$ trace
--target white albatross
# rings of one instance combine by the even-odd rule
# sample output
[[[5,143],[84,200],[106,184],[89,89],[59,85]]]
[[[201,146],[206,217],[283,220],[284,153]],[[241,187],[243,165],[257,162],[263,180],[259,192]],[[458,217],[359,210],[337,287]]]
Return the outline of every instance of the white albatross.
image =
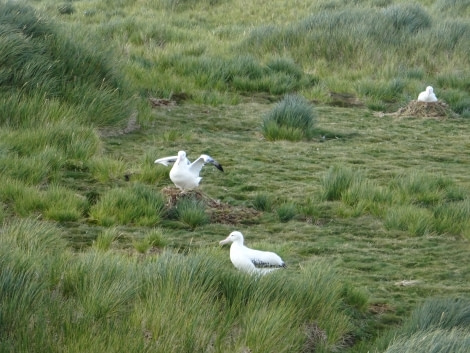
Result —
[[[431,86],[427,86],[425,91],[421,92],[418,97],[417,101],[422,102],[437,102],[438,100],[436,96],[433,91],[433,87]]]
[[[226,239],[219,242],[220,245],[231,243],[230,252],[230,258],[232,263],[238,270],[252,274],[259,274],[263,275],[286,266],[280,256],[272,252],[266,251],[262,251],[249,248],[244,245],[244,238],[241,232],[237,231],[232,231]]]
[[[176,186],[183,191],[197,188],[202,178],[199,174],[203,166],[207,163],[213,164],[218,169],[223,172],[222,166],[215,160],[211,157],[205,154],[201,154],[199,158],[192,163],[187,159],[185,151],[179,151],[177,156],[173,156],[157,159],[154,163],[167,166],[171,163],[175,163],[169,173],[170,178],[175,185]]]

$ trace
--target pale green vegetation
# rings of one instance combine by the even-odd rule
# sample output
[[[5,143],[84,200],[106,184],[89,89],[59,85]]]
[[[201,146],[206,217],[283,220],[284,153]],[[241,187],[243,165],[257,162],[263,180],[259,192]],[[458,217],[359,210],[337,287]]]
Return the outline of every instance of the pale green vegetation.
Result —
[[[1,0],[0,5],[0,319],[0,352],[372,352],[466,352],[470,343],[470,173],[470,3],[465,0],[416,1],[346,0],[295,1],[193,0],[95,0],[12,2]],[[278,252],[289,267],[258,279],[239,272],[230,263],[228,249],[217,244],[233,230],[243,231],[248,246]],[[207,165],[203,170],[200,194],[177,195],[168,175],[170,168],[154,164],[155,159],[185,149],[191,159],[208,152],[224,166],[224,174]],[[429,84],[459,117],[443,119],[403,118],[377,114],[373,111],[393,112],[415,98]]]
[[[175,206],[173,211],[176,215],[177,220],[186,226],[192,229],[205,224],[209,222],[209,217],[206,212],[205,208],[205,204],[203,200],[198,200],[193,197],[186,197],[178,200]]]
[[[266,139],[271,141],[276,140],[281,140],[298,141],[302,139],[310,139],[315,132],[315,117],[313,109],[309,103],[302,97],[297,95],[287,95],[267,115],[264,119],[262,126],[263,134]]]

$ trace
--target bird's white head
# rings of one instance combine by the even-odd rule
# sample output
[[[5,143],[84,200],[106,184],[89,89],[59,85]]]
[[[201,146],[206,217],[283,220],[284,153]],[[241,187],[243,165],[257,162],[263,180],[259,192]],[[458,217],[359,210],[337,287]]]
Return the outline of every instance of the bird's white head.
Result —
[[[243,244],[244,239],[242,233],[238,231],[232,231],[227,238],[219,242],[220,246],[221,245],[232,243],[236,243]]]
[[[428,94],[432,94],[433,92],[433,87],[431,86],[427,86],[426,91]]]
[[[186,159],[186,152],[184,151],[179,151],[178,153],[178,157],[176,163],[178,164],[182,161]]]

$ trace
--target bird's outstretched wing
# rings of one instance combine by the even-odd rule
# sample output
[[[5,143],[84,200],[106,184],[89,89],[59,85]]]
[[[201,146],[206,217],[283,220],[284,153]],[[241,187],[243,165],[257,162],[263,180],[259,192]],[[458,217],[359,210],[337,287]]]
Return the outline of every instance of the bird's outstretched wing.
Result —
[[[161,164],[167,166],[171,163],[173,163],[177,160],[178,156],[172,156],[168,157],[165,157],[155,160],[154,164]]]
[[[203,154],[191,164],[190,169],[192,172],[197,174],[198,175],[203,166],[207,163],[212,164],[218,169],[223,172],[224,171],[222,165],[215,160],[211,157],[207,155]]]

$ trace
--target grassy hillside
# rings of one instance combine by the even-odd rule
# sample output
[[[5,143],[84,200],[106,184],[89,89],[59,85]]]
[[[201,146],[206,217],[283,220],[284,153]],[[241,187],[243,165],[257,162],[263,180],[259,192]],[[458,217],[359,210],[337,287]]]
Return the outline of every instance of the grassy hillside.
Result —
[[[0,351],[103,352],[426,352],[440,344],[445,352],[466,352],[470,338],[469,287],[470,213],[469,140],[470,94],[470,4],[466,1],[315,1],[173,1],[169,0],[113,1],[40,1],[30,2],[0,1],[0,220],[0,262]],[[233,269],[227,249],[217,246],[233,229],[244,232],[247,245],[278,252],[289,267],[264,278],[253,278]],[[192,160],[202,153],[210,154],[224,166],[224,174],[206,165],[200,191],[180,196],[169,179],[169,168],[152,163],[157,158],[175,154],[183,148]],[[429,84],[453,114],[436,119],[391,114],[411,102]],[[420,344],[428,336],[430,346]]]
[[[148,94],[161,97],[187,97],[198,103],[219,104],[243,102],[247,97],[272,98],[295,90],[312,100],[324,103],[336,101],[331,93],[348,94],[358,98],[365,105],[375,110],[395,109],[412,99],[429,84],[435,86],[437,94],[452,106],[454,110],[467,116],[470,97],[468,92],[470,32],[468,21],[469,7],[467,1],[417,1],[411,4],[407,1],[295,1],[215,1],[144,0],[115,2],[91,1],[75,1],[66,3],[70,11],[64,14],[56,2],[40,1],[38,6],[47,9],[48,13],[74,26],[77,31],[93,32],[108,43],[115,43],[118,54],[125,63],[125,75],[143,95]]]

